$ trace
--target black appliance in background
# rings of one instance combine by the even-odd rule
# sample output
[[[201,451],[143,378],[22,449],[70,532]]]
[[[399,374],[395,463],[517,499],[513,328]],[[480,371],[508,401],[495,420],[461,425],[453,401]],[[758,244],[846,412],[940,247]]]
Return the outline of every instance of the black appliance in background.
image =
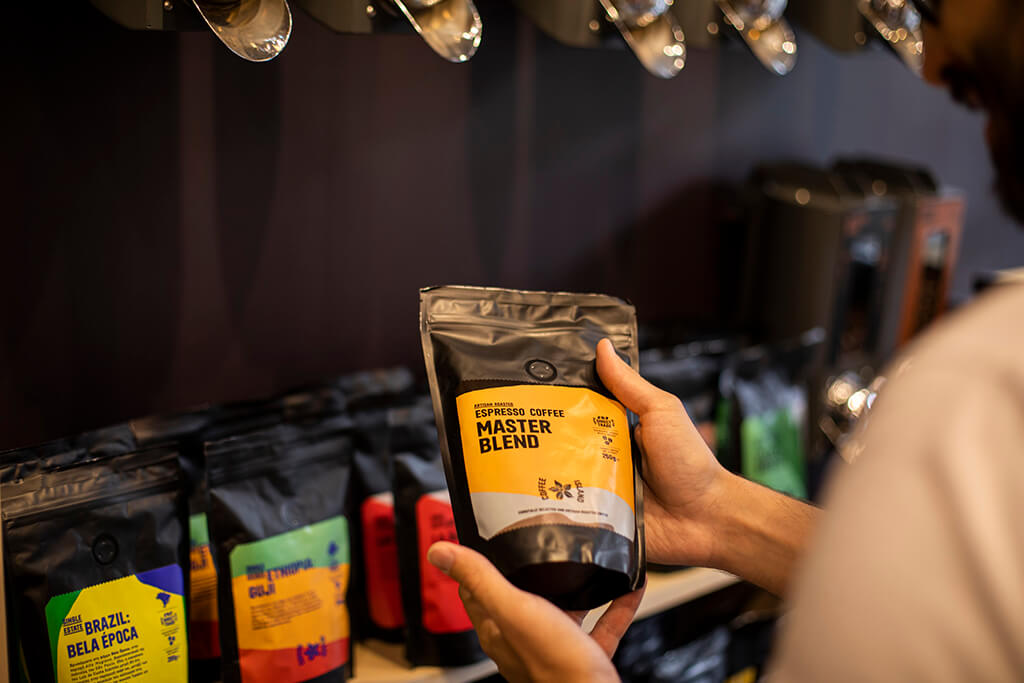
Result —
[[[809,424],[819,427],[810,431],[808,445],[812,463],[841,445],[858,420],[868,411],[884,380],[878,374],[904,344],[945,311],[963,223],[965,203],[961,192],[940,189],[934,177],[924,169],[873,160],[840,160],[830,170],[792,162],[761,166],[753,173],[749,182],[751,217],[743,314],[756,342],[774,342],[813,327],[825,328],[825,350],[820,363],[810,374]]]
[[[886,162],[850,159],[837,162],[833,168],[865,196],[880,196],[893,198],[901,204],[901,214],[894,234],[890,283],[885,294],[885,308],[882,322],[882,354],[887,358],[947,310],[949,293],[956,262],[966,206],[964,194],[956,190],[940,187],[933,175],[926,169]]]
[[[770,342],[796,337],[810,328],[823,328],[826,333],[823,362],[826,367],[875,366],[884,361],[881,322],[891,261],[892,237],[899,219],[900,204],[886,197],[865,196],[835,172],[803,164],[783,163],[757,167],[750,180],[752,211],[747,260],[747,278],[743,307],[748,325],[758,340]]]
[[[829,424],[830,406],[826,399],[832,378],[851,370],[872,377],[886,360],[885,320],[886,296],[891,279],[893,240],[900,218],[901,205],[891,198],[865,194],[841,175],[830,170],[799,163],[779,163],[758,167],[749,179],[751,214],[743,313],[755,341],[769,343],[795,338],[813,327],[824,330],[823,349],[805,375],[808,394],[806,443],[809,469],[816,473],[828,462],[836,439],[824,426]]]

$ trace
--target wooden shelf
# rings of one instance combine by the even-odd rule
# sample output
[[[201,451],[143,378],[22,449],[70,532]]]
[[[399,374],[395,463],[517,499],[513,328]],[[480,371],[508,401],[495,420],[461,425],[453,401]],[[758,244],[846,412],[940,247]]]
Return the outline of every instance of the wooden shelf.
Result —
[[[354,683],[466,683],[486,677],[497,672],[495,664],[490,659],[470,666],[454,668],[424,667],[411,668],[403,661],[401,645],[372,642],[368,644],[357,644],[355,653],[357,673]],[[691,568],[668,573],[649,572],[647,589],[635,618],[639,620],[667,610],[736,583],[740,580],[731,574],[716,570],[700,568]],[[606,608],[602,607],[590,613],[584,623],[584,629],[589,630]]]

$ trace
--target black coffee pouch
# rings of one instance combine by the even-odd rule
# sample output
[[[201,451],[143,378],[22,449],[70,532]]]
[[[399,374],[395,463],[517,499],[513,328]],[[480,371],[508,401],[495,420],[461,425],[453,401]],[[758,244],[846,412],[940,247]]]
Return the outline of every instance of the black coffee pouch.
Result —
[[[218,588],[223,679],[226,683],[281,683],[285,681],[314,681],[321,683],[344,681],[350,674],[351,661],[349,617],[346,602],[350,562],[348,511],[346,507],[351,465],[351,442],[348,436],[310,437],[308,431],[292,426],[281,427],[207,444],[208,524],[219,578]]]
[[[407,368],[399,366],[398,367],[361,371],[342,376],[336,382],[336,386],[345,397],[347,410],[351,413],[390,408],[397,404],[406,403],[415,397],[415,380],[411,371]]]
[[[355,516],[352,528],[353,561],[349,604],[355,637],[360,640],[370,638],[396,643],[404,640],[404,618],[400,595],[392,487],[392,431],[388,418],[390,409],[406,405],[415,400],[413,375],[406,367],[396,367],[348,374],[335,381],[338,389],[345,397],[354,445],[352,499]]]
[[[188,681],[188,657],[185,616],[187,588],[187,506],[182,490],[179,457],[173,450],[159,449],[93,460],[36,474],[4,486],[3,527],[7,573],[13,589],[9,595],[21,636],[20,660],[32,682],[112,680]]]
[[[217,609],[217,576],[210,547],[207,516],[204,443],[270,428],[284,421],[314,422],[343,410],[343,400],[339,389],[328,385],[318,385],[287,393],[270,400],[240,401],[224,405],[206,406],[180,413],[151,416],[131,421],[131,427],[137,441],[142,445],[169,445],[175,447],[181,455],[189,507],[190,553],[190,592],[188,605],[190,654],[190,679],[195,682],[204,683],[220,680],[221,674],[219,628],[219,617]]]
[[[681,400],[688,415],[710,448],[715,451],[717,447],[715,423],[719,394],[719,377],[727,357],[727,353],[736,347],[736,343],[725,338],[679,345],[670,349],[654,349],[643,352],[641,358],[644,378],[656,386],[675,395]]]
[[[0,452],[0,509],[2,509],[3,486],[60,467],[66,467],[87,461],[126,454],[139,449],[127,422],[27,447]],[[0,589],[0,614],[5,615],[8,627],[6,632],[9,652],[16,653],[20,650],[18,625],[12,615],[13,605],[9,609],[6,595],[11,592],[11,587],[0,563],[0,579],[3,583]],[[19,670],[17,658],[8,657],[12,680],[27,680],[22,666]],[[2,536],[0,536],[0,557],[3,552]]]
[[[86,461],[130,453],[140,448],[128,423],[122,423],[27,447],[13,449],[0,452],[0,482],[10,482],[29,477],[37,473],[71,465]]]
[[[637,367],[635,308],[620,299],[602,295],[514,291],[488,288],[445,287],[422,290],[420,320],[423,349],[459,539],[488,557],[513,584],[543,596],[564,609],[591,609],[637,588],[644,583],[644,549],[640,455],[632,442],[630,419],[624,407],[603,387],[596,373],[595,357],[597,341],[608,336],[620,354]]]
[[[357,444],[353,458],[353,500],[357,511],[353,534],[354,556],[350,601],[354,633],[358,639],[373,638],[390,642],[402,642],[404,619],[401,603],[395,530],[394,497],[392,493],[392,473],[389,429],[386,410],[381,409],[352,416],[354,440]]]
[[[394,457],[394,491],[396,534],[401,582],[401,598],[406,624],[406,657],[413,666],[463,666],[482,660],[485,656],[480,648],[478,639],[458,594],[458,584],[427,561],[427,551],[433,543],[441,540],[457,542],[451,501],[446,486],[440,458],[426,459],[414,453],[402,453]]]
[[[188,600],[190,680],[196,683],[211,683],[220,679],[220,657],[216,589],[216,574],[209,546],[206,516],[205,466],[203,451],[204,433],[213,425],[215,408],[203,408],[182,413],[152,416],[131,421],[132,429],[137,441],[144,446],[163,445],[175,448],[180,453],[183,476],[183,487],[188,503],[190,560],[189,565],[190,589]]]

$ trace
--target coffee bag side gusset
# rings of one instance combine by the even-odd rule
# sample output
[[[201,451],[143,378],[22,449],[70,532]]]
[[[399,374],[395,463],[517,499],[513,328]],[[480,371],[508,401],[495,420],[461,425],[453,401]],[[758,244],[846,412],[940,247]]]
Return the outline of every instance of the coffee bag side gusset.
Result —
[[[623,300],[603,295],[538,292],[466,287],[446,287],[421,290],[421,338],[460,541],[486,555],[515,585],[545,597],[564,609],[591,609],[643,585],[644,551],[640,457],[631,437],[632,417],[598,380],[595,363],[596,345],[605,336],[635,368],[637,364],[635,309]]]
[[[209,535],[218,573],[218,606],[224,683],[286,683],[304,681],[335,683],[348,679],[352,663],[347,595],[350,566],[348,491],[351,462],[351,439],[342,435],[307,438],[301,428],[282,426],[273,429],[206,444]]]
[[[98,680],[101,674],[115,680],[188,681],[188,653],[184,602],[188,590],[186,506],[177,452],[159,449],[94,460],[38,474],[4,485],[3,531],[5,538],[5,559],[13,591],[15,616],[21,632],[21,659],[32,682]]]

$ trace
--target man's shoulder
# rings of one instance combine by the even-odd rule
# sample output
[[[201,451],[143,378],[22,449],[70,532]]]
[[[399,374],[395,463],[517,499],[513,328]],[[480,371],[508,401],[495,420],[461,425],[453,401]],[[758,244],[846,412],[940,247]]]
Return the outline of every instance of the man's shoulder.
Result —
[[[1008,286],[1002,291],[992,292],[937,324],[901,354],[888,370],[889,381],[882,391],[876,407],[853,445],[851,455],[884,452],[887,459],[933,453],[936,449],[925,447],[943,440],[952,429],[984,429],[984,424],[998,415],[1005,419],[1007,403],[1013,406],[1009,414],[1024,425],[1024,286]]]
[[[991,373],[1002,375],[1018,374],[1024,379],[1024,285],[1012,285],[991,291],[974,302],[939,322],[910,347],[896,362],[894,369],[897,376],[904,374],[912,378],[928,372],[946,370],[959,374],[980,373],[983,379]]]

